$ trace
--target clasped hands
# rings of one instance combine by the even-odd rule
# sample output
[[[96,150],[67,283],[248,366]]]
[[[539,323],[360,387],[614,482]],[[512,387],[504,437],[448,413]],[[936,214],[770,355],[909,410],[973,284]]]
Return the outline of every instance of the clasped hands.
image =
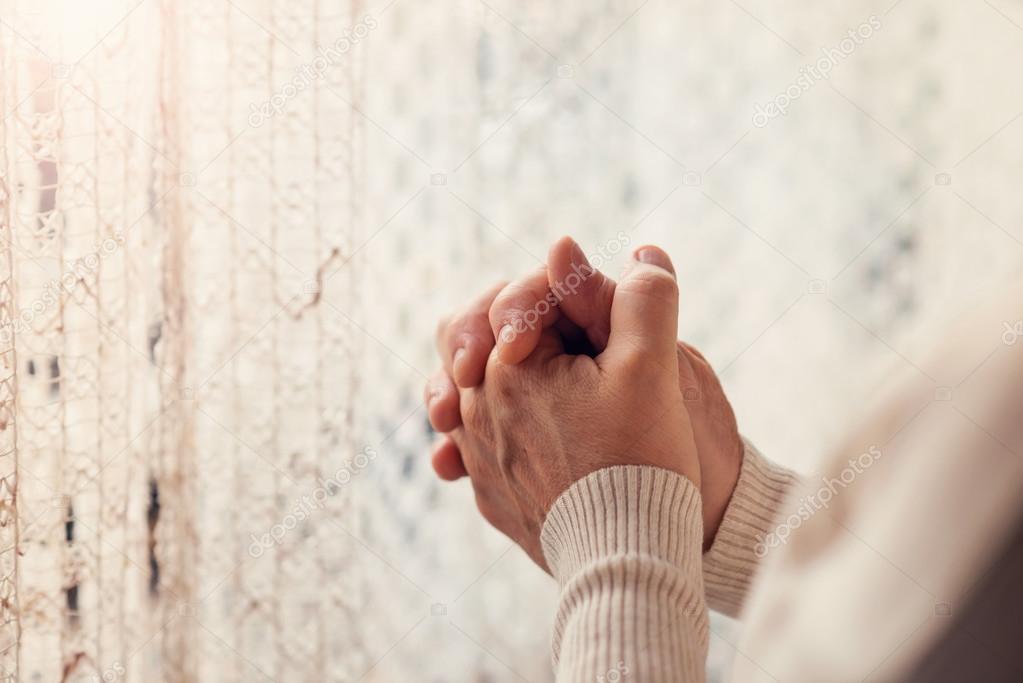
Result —
[[[433,448],[432,464],[439,478],[452,481],[468,475],[472,483],[478,508],[486,520],[521,546],[540,567],[548,569],[540,544],[540,532],[548,511],[561,493],[592,472],[615,465],[649,465],[685,475],[702,492],[705,551],[710,546],[737,482],[743,451],[734,414],[711,367],[697,350],[678,340],[679,291],[672,260],[660,249],[649,246],[637,248],[618,284],[591,266],[579,245],[566,236],[550,247],[547,264],[518,280],[493,286],[466,308],[440,322],[435,341],[444,367],[427,382],[425,397],[432,426],[444,435]]]

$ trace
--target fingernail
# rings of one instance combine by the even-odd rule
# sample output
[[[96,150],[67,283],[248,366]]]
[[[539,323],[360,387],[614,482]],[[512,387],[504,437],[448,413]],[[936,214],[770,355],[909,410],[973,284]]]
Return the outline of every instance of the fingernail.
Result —
[[[675,271],[670,259],[659,249],[652,247],[642,247],[636,250],[635,255],[636,260],[642,263],[655,266],[666,270],[674,275]]]
[[[458,370],[461,360],[463,360],[467,351],[463,348],[458,348],[455,352],[453,356],[452,364],[453,374],[458,375]]]

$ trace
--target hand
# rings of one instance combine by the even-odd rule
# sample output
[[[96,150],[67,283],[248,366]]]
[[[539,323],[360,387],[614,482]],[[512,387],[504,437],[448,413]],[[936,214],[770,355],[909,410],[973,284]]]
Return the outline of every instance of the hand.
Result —
[[[462,455],[483,517],[519,544],[541,566],[547,568],[538,539],[547,513],[557,497],[575,482],[597,470],[617,465],[647,465],[677,472],[700,487],[700,466],[690,420],[677,381],[679,373],[676,340],[678,313],[678,289],[668,256],[659,250],[646,247],[615,291],[606,348],[596,357],[566,354],[561,336],[551,329],[541,330],[534,350],[518,364],[503,362],[498,351],[489,355],[482,385],[461,390],[460,412],[463,425],[451,434]]]
[[[565,237],[554,244],[549,252],[548,265],[507,286],[504,282],[494,286],[468,308],[438,325],[437,346],[445,367],[427,384],[426,399],[432,424],[439,432],[449,432],[460,425],[458,387],[473,387],[483,380],[486,361],[502,328],[509,323],[521,332],[501,341],[499,355],[504,362],[515,363],[528,356],[537,345],[542,328],[558,330],[566,346],[592,355],[606,347],[616,283],[592,267],[575,241]],[[678,341],[679,382],[693,426],[701,466],[705,549],[709,548],[729,502],[739,474],[744,449],[737,427],[734,413],[712,368],[697,349]],[[433,450],[432,463],[439,477],[452,481],[467,474],[457,445],[448,437],[441,438]],[[542,303],[554,292],[559,305],[551,310]],[[523,326],[514,321],[534,320],[543,311],[536,324]]]

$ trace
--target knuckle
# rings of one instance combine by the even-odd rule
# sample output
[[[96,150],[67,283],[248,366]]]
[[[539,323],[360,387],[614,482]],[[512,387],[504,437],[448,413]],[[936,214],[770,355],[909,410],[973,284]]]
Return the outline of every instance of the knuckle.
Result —
[[[462,394],[459,404],[461,417],[463,425],[468,429],[472,431],[482,431],[487,419],[486,415],[485,404],[480,393],[476,388],[465,390]]]
[[[486,382],[493,398],[505,401],[514,395],[516,386],[519,382],[519,367],[498,360],[495,354],[491,354],[486,370]]]
[[[499,324],[505,322],[512,317],[520,317],[524,314],[542,305],[547,288],[546,267],[529,276],[505,285],[495,299],[489,313],[491,324]]]
[[[681,388],[677,371],[672,371],[656,360],[646,351],[637,344],[630,344],[628,348],[622,352],[618,362],[618,366],[634,391],[645,393],[652,391],[660,391],[670,388],[678,392]]]
[[[427,408],[427,414],[430,418],[430,422],[436,427],[437,404],[440,403],[440,398],[435,387],[432,382],[427,382],[426,388],[422,392],[422,402]]]
[[[637,346],[631,345],[626,350],[621,353],[621,358],[618,365],[627,377],[645,377],[649,375],[653,364],[647,354]]]
[[[459,309],[442,316],[437,325],[436,335],[439,340],[446,340],[453,339],[461,333],[471,332],[480,320],[485,320],[485,313],[492,305],[494,298],[493,292],[500,292],[507,288],[508,282],[504,280],[499,280],[479,299],[467,307]]]
[[[450,431],[459,425],[457,397],[441,397],[429,403],[428,414],[429,421],[434,430],[444,433]]]
[[[677,301],[679,294],[678,284],[675,278],[665,271],[658,269],[650,268],[639,270],[619,284],[620,288],[637,295],[665,301]]]

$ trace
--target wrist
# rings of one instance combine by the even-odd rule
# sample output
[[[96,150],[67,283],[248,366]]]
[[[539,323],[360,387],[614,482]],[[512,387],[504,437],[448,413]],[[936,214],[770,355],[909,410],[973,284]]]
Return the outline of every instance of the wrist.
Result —
[[[756,570],[769,548],[769,539],[773,537],[776,522],[785,499],[798,480],[794,473],[772,463],[762,456],[753,445],[744,440],[744,453],[740,475],[715,537],[703,557],[704,582],[709,604],[712,608],[734,616],[739,613]]]
[[[724,519],[738,485],[746,455],[747,444],[737,433],[731,446],[729,455],[718,460],[714,465],[717,471],[711,479],[711,483],[702,490],[704,502],[704,524],[703,547],[704,553],[709,550]]]
[[[700,545],[702,538],[702,502],[699,491],[689,479],[676,472],[649,466],[616,466],[596,471],[576,482],[554,502],[541,529],[541,542],[545,558],[553,576],[563,585],[584,567],[617,556],[642,555],[655,558],[688,571],[697,567],[701,559]]]

